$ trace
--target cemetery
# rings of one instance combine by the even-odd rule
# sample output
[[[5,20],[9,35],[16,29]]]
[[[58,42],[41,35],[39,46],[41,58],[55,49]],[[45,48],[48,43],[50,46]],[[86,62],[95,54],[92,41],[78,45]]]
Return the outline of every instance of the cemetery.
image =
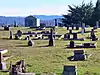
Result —
[[[87,73],[90,75],[95,74],[99,75],[100,73],[99,62],[100,62],[99,58],[100,52],[100,41],[96,39],[99,38],[98,39],[100,38],[100,28],[95,29],[94,33],[93,31],[93,27],[87,28],[86,29],[87,31],[91,31],[92,29],[92,32],[84,33],[84,35],[77,32],[80,32],[82,28],[80,26],[78,30],[75,29],[71,31],[73,32],[71,33],[70,34],[68,29],[67,31],[67,27],[59,27],[55,28],[55,33],[57,33],[58,34],[54,34],[54,32],[53,28],[45,28],[45,32],[44,30],[36,30],[35,28],[21,27],[10,27],[9,31],[0,31],[0,39],[1,41],[0,46],[1,50],[2,48],[7,49],[7,50],[6,54],[2,52],[0,52],[4,54],[2,55],[11,56],[11,58],[6,59],[8,60],[2,60],[1,58],[1,70],[0,75],[14,75],[15,72],[15,75],[63,75],[86,75]],[[40,36],[40,38],[36,40],[32,38],[37,37],[40,35],[46,35],[44,36]],[[66,35],[70,35],[71,39],[67,39],[65,38],[69,38],[69,36],[65,36],[63,35],[67,33],[69,33]],[[79,38],[83,38],[85,40],[75,40]],[[58,39],[56,41],[55,37],[58,35],[59,35]],[[88,36],[92,36],[95,35],[95,37],[87,38]],[[47,37],[49,39],[45,40],[44,39],[42,39]],[[86,54],[88,54],[89,57],[87,58]],[[18,60],[21,63],[17,64]],[[4,62],[7,64],[2,64],[2,62]],[[94,40],[90,40],[94,38],[95,38]],[[3,29],[3,27],[0,28],[1,29]],[[70,58],[70,59],[67,58],[71,57]],[[73,36],[74,33],[74,38]],[[25,65],[24,63],[25,61]],[[67,40],[64,40],[65,39]],[[6,66],[3,66],[4,65]]]
[[[100,0],[99,0],[95,3],[95,7],[91,0],[87,5],[85,2],[85,0],[83,0],[81,4],[77,5],[72,5],[65,3],[63,5],[63,1],[59,3],[59,0],[55,2],[51,0],[49,3],[45,1],[37,1],[38,5],[32,4],[32,6],[30,2],[34,3],[33,2],[29,0],[27,4],[21,3],[21,9],[23,8],[22,12],[20,12],[20,9],[14,9],[15,7],[10,9],[14,11],[9,11],[5,9],[7,11],[3,12],[7,15],[7,14],[11,14],[12,16],[15,14],[23,14],[23,17],[9,17],[9,18],[5,16],[0,19],[0,75],[100,75],[100,24]],[[66,6],[67,5],[68,5],[67,12],[64,13],[62,9]],[[50,13],[53,14],[55,13],[60,15],[55,15],[53,19],[52,15],[50,16],[46,15],[45,12],[50,15]],[[53,4],[51,3],[54,2],[52,7],[56,7],[56,3],[58,5],[56,8],[50,9],[49,4]],[[17,5],[17,1],[12,4],[14,5],[16,3],[16,7],[18,5],[19,3],[19,8],[20,7],[19,0],[18,3]],[[47,4],[42,7],[42,5],[38,2],[42,3],[42,2]],[[39,16],[35,15],[40,13],[45,14],[45,15],[39,15]],[[34,10],[33,9],[32,7],[33,5],[36,6]],[[29,13],[32,14],[28,16],[24,16]],[[42,18],[38,17],[43,16],[43,20]],[[27,6],[25,8],[24,4],[25,5]],[[41,5],[41,9],[39,8],[40,6]],[[46,17],[50,17],[51,18],[46,18]],[[28,4],[29,2],[30,4],[29,6]],[[48,7],[45,6],[49,5],[48,6]],[[43,8],[46,7],[46,9]],[[59,10],[57,8],[58,6]],[[34,14],[33,16],[33,10]],[[75,2],[78,3],[80,2]],[[31,6],[30,8],[28,7]]]

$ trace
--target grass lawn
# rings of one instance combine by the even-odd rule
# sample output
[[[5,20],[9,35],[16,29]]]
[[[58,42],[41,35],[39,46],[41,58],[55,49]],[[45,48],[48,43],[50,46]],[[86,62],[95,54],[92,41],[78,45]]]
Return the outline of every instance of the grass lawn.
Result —
[[[11,60],[14,64],[17,61],[22,59],[26,61],[25,62],[26,64],[30,64],[30,66],[27,66],[27,72],[33,72],[37,74],[46,73],[56,73],[57,75],[61,75],[61,74],[63,71],[63,66],[66,65],[76,65],[77,67],[78,75],[100,75],[100,56],[99,58],[100,54],[100,40],[96,41],[97,45],[97,48],[88,48],[90,49],[86,48],[84,49],[87,54],[91,54],[91,56],[85,61],[70,61],[66,58],[68,57],[72,55],[73,55],[73,51],[76,49],[68,49],[67,50],[66,45],[68,45],[69,41],[65,41],[61,39],[62,40],[55,40],[55,46],[53,47],[46,47],[47,44],[48,46],[48,40],[33,40],[35,43],[36,44],[32,47],[27,47],[26,44],[27,46],[27,41],[25,40],[11,40],[5,39],[9,37],[9,31],[3,31],[1,30],[0,33],[0,48],[7,49],[10,51],[5,55],[12,56],[12,57],[5,61],[5,63],[6,61],[8,68]],[[10,28],[11,31],[13,31],[13,33],[16,33],[19,29],[23,31],[24,32],[26,32],[30,30],[32,31],[36,31],[33,29],[32,29],[21,27],[17,27],[19,28]],[[67,28],[56,28],[56,32],[58,32],[58,34],[63,34],[67,32],[69,32],[65,29]],[[88,39],[84,40],[86,41],[75,41],[75,42],[79,43],[88,42],[92,42]],[[98,35],[96,36],[100,38],[100,29],[96,29],[97,33],[94,34]],[[79,34],[78,37],[85,37],[89,36],[89,33],[86,33],[84,36]],[[9,73],[6,73],[0,72],[0,75],[9,75]],[[86,29],[88,30],[92,29],[90,28]],[[76,32],[75,29],[74,32]],[[0,30],[1,29],[2,29],[1,27]]]

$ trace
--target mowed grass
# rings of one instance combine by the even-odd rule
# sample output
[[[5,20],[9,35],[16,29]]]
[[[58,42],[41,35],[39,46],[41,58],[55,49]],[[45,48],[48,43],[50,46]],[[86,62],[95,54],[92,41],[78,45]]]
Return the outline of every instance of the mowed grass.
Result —
[[[66,65],[76,65],[77,67],[77,69],[78,75],[100,75],[100,44],[100,40],[96,41],[97,45],[97,48],[86,48],[82,50],[85,50],[86,54],[91,54],[91,56],[85,61],[69,61],[67,58],[73,55],[73,51],[77,49],[68,49],[67,50],[66,45],[68,45],[69,41],[65,40],[67,41],[60,39],[62,40],[55,40],[55,46],[53,47],[47,47],[48,43],[48,40],[33,40],[35,44],[34,45],[33,47],[27,47],[27,41],[25,40],[10,40],[6,38],[9,38],[9,31],[2,31],[2,28],[0,28],[1,29],[0,34],[0,48],[4,49],[8,49],[10,51],[5,55],[9,56],[13,56],[4,62],[8,63],[7,64],[8,68],[9,68],[10,61],[14,63],[13,64],[17,61],[21,60],[25,60],[25,63],[30,65],[25,67],[27,68],[27,72],[33,72],[37,74],[46,73],[56,73],[57,75],[61,75],[63,71],[63,66]],[[34,32],[35,30],[36,29],[31,29],[23,27],[19,27],[17,28],[10,28],[11,31],[13,31],[13,34],[16,33],[19,29],[24,32],[30,31],[30,30]],[[56,32],[58,32],[58,34],[64,34],[68,32],[66,29],[67,28],[58,28],[60,27],[56,28]],[[76,43],[91,42],[93,42],[88,39],[84,40],[86,41],[75,41]],[[99,39],[100,37],[100,29],[96,29],[97,33],[95,33]],[[89,33],[84,34],[86,35],[78,35],[79,38],[84,37],[85,37],[89,36]],[[9,75],[9,73],[6,73],[0,72],[0,75]],[[91,30],[91,28],[86,29],[89,30]],[[78,32],[76,31],[74,30],[74,32]],[[79,31],[82,29],[78,30]]]

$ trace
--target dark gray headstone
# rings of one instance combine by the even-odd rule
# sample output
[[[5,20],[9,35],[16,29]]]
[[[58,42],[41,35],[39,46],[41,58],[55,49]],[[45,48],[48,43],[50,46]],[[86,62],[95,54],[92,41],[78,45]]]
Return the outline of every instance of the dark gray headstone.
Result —
[[[69,26],[67,26],[67,30],[69,30]]]
[[[77,75],[76,66],[72,66],[70,65],[68,66],[64,66],[63,75]]]
[[[10,33],[10,37],[8,38],[12,39],[13,38],[13,34],[11,30]]]
[[[73,33],[73,39],[77,39],[77,33]]]
[[[79,26],[76,26],[76,30],[79,30]]]
[[[72,30],[74,30],[74,26],[72,26]]]
[[[4,30],[9,31],[9,27],[8,26],[4,26]]]
[[[49,42],[49,46],[54,46],[53,34],[53,29],[50,30]]]
[[[15,34],[15,40],[19,40],[19,38],[18,34]]]
[[[84,54],[84,50],[74,50],[74,60],[76,61],[81,60],[85,60],[86,59],[86,55]]]
[[[34,44],[32,40],[29,40],[28,42],[28,46],[33,46]]]
[[[72,47],[73,49],[74,45],[74,41],[70,41],[70,46],[69,44],[70,48]]]
[[[70,34],[72,34],[72,30],[70,28],[69,33]]]
[[[22,36],[22,31],[20,30],[18,30],[16,34],[20,37]]]

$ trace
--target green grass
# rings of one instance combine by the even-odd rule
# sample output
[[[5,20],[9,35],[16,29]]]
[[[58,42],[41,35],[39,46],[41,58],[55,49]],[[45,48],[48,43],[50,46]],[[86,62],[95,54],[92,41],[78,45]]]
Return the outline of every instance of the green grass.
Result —
[[[97,48],[89,49],[86,48],[84,49],[87,54],[91,54],[90,58],[85,61],[70,61],[66,58],[68,57],[72,55],[73,55],[73,50],[75,49],[67,49],[66,46],[69,42],[70,41],[59,40],[55,40],[55,46],[53,47],[46,47],[47,44],[48,46],[48,40],[33,40],[35,43],[36,44],[32,47],[26,47],[27,43],[27,41],[23,40],[8,40],[3,38],[8,38],[9,36],[9,31],[0,31],[0,48],[7,49],[10,51],[5,55],[11,56],[13,57],[4,62],[8,62],[7,63],[8,68],[11,60],[14,64],[17,61],[22,59],[26,61],[25,62],[26,64],[30,64],[29,68],[27,65],[27,72],[33,72],[37,74],[44,73],[56,73],[57,75],[61,75],[61,74],[63,71],[63,66],[66,65],[75,65],[77,66],[78,74],[79,75],[100,75],[100,56],[99,58],[100,54],[100,40],[97,41]],[[20,29],[21,30],[24,32],[31,31],[29,30],[34,31],[36,30],[34,29],[32,29],[20,27],[18,28],[10,28],[11,31],[13,31],[13,33],[17,33],[15,32]],[[69,32],[65,29],[67,28],[56,28],[56,30],[58,33],[59,34],[63,34]],[[86,41],[75,41],[76,43],[91,42],[89,39],[84,40]],[[100,29],[98,29],[96,34],[98,38],[99,36],[100,38]],[[90,34],[88,33],[83,36],[81,35],[77,35],[80,37],[86,37]],[[0,72],[0,75],[9,75],[8,73],[4,73]],[[92,28],[87,29],[89,30]],[[75,30],[74,32],[76,32]]]

